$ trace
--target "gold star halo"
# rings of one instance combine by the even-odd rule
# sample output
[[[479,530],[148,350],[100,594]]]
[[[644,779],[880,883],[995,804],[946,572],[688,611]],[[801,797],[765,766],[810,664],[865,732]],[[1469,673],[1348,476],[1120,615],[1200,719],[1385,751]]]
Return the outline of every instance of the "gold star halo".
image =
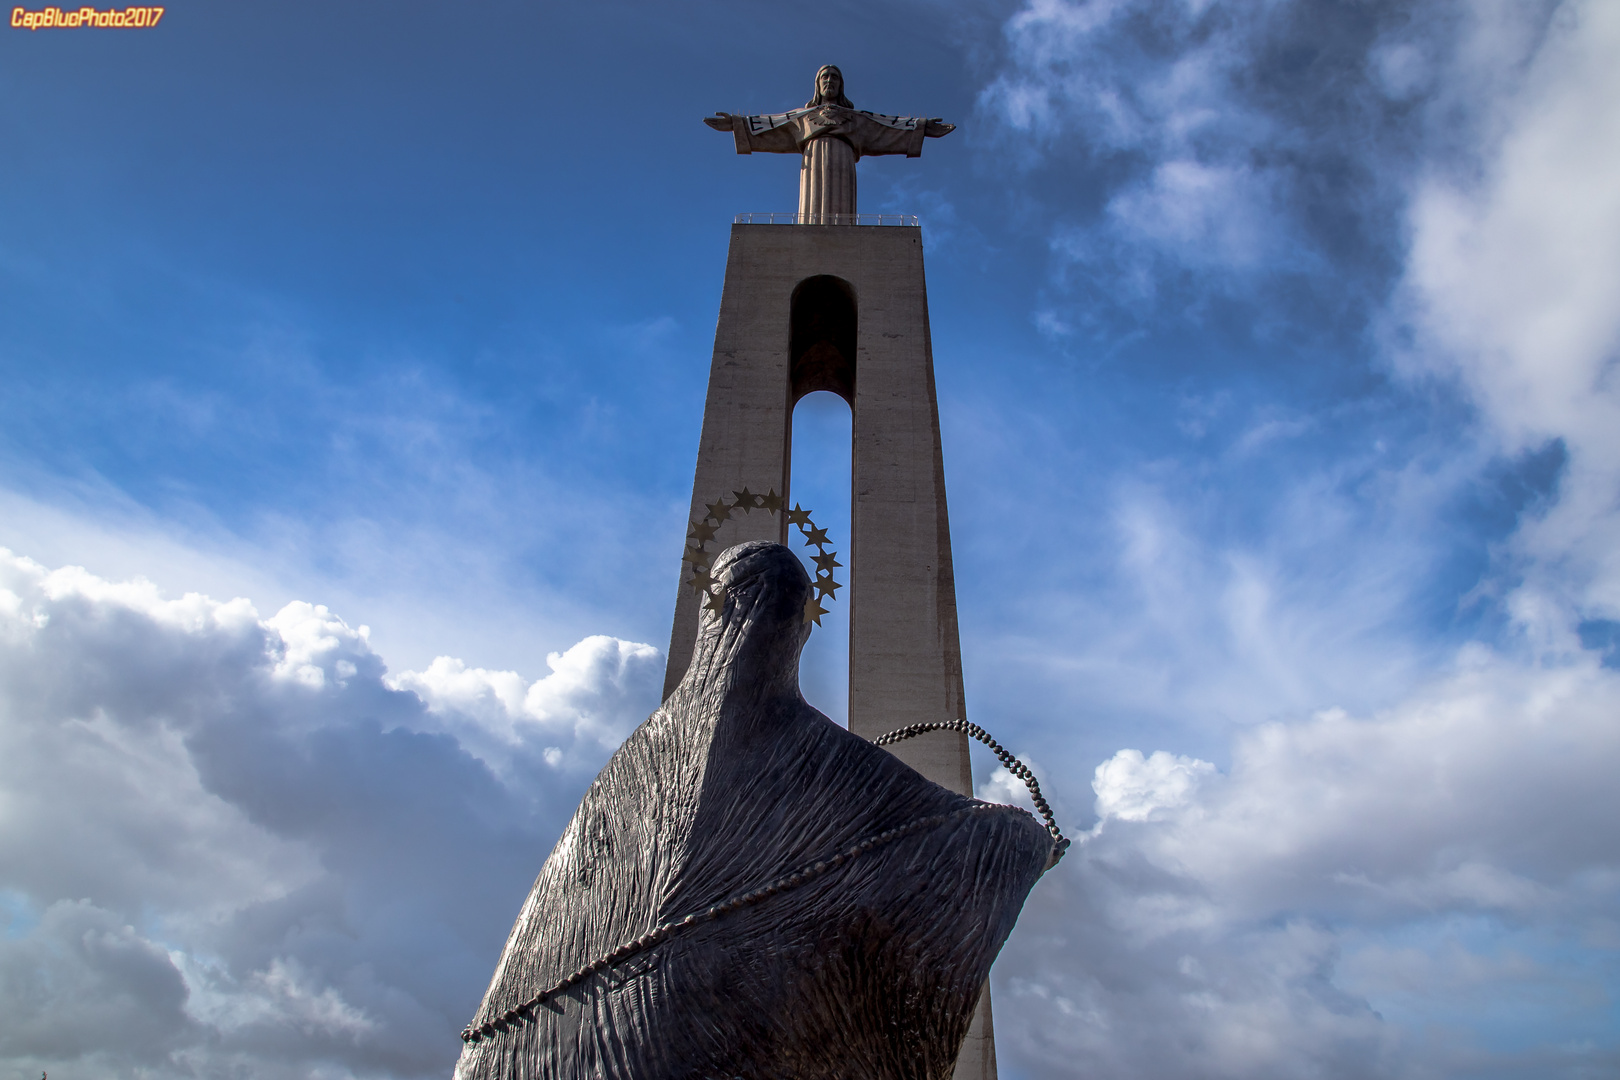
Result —
[[[733,499],[729,501],[724,497],[705,505],[706,515],[691,523],[688,541],[696,544],[686,548],[682,562],[691,565],[691,576],[685,583],[704,598],[704,610],[720,612],[724,605],[725,587],[710,572],[714,554],[705,548],[736,509],[748,513],[755,509],[762,509],[773,516],[780,512],[784,513],[788,524],[799,528],[806,545],[818,548],[812,560],[818,567],[812,584],[816,592],[804,604],[803,621],[820,626],[820,616],[830,613],[820,601],[835,597],[836,590],[843,586],[832,577],[832,569],[843,565],[836,560],[836,551],[831,551],[827,531],[817,527],[811,519],[811,512],[796,503],[791,510],[785,509],[785,501],[772,489],[762,496],[745,487],[732,493]]]

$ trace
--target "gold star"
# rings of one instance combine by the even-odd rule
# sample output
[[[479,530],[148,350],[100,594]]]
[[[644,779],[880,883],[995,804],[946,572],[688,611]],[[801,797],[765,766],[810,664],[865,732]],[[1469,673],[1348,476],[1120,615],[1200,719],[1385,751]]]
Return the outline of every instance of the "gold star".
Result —
[[[681,562],[705,566],[709,565],[711,556],[700,544],[697,548],[690,547],[686,548]]]
[[[836,552],[822,552],[813,557],[819,571],[830,574],[833,568],[843,565],[836,561]]]
[[[758,497],[745,486],[742,490],[733,492],[736,499],[735,505],[749,512],[756,507],[755,501]]]
[[[773,515],[779,511],[783,504],[782,498],[775,493],[773,488],[766,495],[761,497],[760,506]]]
[[[707,610],[721,613],[723,609],[724,603],[725,591],[723,587],[709,594],[703,606]]]
[[[817,588],[820,597],[833,596],[836,600],[835,593],[842,585],[834,580],[830,573],[823,576],[817,576],[813,584]]]
[[[694,566],[692,576],[689,582],[696,592],[707,592],[713,580],[708,566],[700,565]]]
[[[805,536],[807,545],[823,546],[830,543],[826,530],[818,527],[813,527],[806,529],[800,528]]]
[[[803,509],[801,505],[795,504],[794,509],[787,512],[786,517],[789,525],[805,525],[810,524],[810,516],[811,512]]]
[[[700,546],[713,538],[720,525],[710,525],[705,521],[692,524],[688,539],[695,539],[699,541]]]
[[[722,498],[713,503],[707,505],[707,518],[713,518],[718,525],[729,519],[731,507]]]
[[[812,622],[819,627],[821,616],[828,613],[828,609],[822,607],[817,597],[810,597],[805,603],[803,610],[803,620],[808,623]]]

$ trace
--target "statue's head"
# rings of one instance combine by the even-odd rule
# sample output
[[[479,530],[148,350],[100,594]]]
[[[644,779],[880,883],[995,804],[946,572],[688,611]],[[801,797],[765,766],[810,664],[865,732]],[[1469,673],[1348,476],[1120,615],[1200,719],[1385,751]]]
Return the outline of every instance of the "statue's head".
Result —
[[[695,650],[687,681],[740,678],[762,691],[797,693],[799,654],[812,628],[804,613],[814,590],[807,571],[787,546],[754,540],[723,551],[713,563],[712,574],[723,590],[718,611],[705,606],[701,614]]]
[[[812,98],[807,104],[807,108],[825,104],[833,104],[848,108],[854,107],[844,93],[844,81],[840,69],[833,65],[825,65],[818,70],[815,80],[815,90]]]

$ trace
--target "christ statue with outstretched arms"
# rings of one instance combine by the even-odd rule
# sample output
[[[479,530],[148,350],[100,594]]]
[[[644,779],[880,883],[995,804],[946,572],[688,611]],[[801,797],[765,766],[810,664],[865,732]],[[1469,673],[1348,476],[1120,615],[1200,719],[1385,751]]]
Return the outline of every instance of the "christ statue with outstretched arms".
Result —
[[[925,137],[942,137],[955,127],[936,118],[890,116],[856,109],[844,94],[843,76],[838,68],[827,64],[816,75],[814,95],[805,107],[778,114],[746,115],[719,113],[704,120],[712,129],[733,132],[737,152],[801,153],[799,220],[806,224],[851,224],[856,213],[856,162],[863,156],[902,154],[918,158]]]

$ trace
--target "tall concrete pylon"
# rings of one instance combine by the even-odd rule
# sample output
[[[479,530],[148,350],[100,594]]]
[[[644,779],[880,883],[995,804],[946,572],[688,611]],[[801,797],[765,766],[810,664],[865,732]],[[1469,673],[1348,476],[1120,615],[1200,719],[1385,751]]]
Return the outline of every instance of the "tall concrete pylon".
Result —
[[[849,730],[868,739],[911,724],[966,718],[939,420],[936,399],[920,228],[913,225],[734,224],[732,230],[692,496],[690,521],[703,524],[712,504],[741,492],[778,493],[792,506],[792,418],[795,402],[810,392],[829,389],[852,406],[852,534],[848,539],[849,662]],[[893,746],[896,755],[930,779],[962,794],[973,794],[967,735],[956,732],[934,732]],[[664,696],[674,689],[690,664],[702,598],[685,560],[668,655]],[[993,1080],[997,1075],[987,985],[956,1065],[954,1080]],[[734,511],[714,534],[711,551],[749,540],[789,541],[784,513]]]

